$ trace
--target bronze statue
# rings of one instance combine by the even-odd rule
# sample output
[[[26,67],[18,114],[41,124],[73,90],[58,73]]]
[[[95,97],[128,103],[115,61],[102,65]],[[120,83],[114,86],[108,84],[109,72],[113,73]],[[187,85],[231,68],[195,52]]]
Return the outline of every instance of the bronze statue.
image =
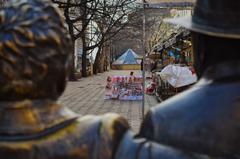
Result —
[[[56,102],[57,99],[65,89],[71,58],[72,43],[57,10],[52,5],[48,0],[19,0],[12,3],[7,7],[0,10],[0,116],[0,158],[3,159],[155,159],[159,158],[170,159],[196,159],[202,156],[183,152],[173,148],[153,143],[141,138],[136,138],[129,128],[127,121],[118,115],[114,114],[108,114],[101,116],[80,116],[73,113],[69,110]]]
[[[181,18],[168,20],[168,22],[181,25],[191,30],[192,34],[193,49],[195,54],[195,66],[199,78],[199,82],[189,90],[177,96],[172,98],[152,109],[147,115],[142,125],[140,136],[153,140],[159,143],[182,149],[189,152],[199,153],[207,156],[211,158],[240,158],[240,126],[239,128],[240,118],[240,56],[239,52],[240,48],[240,1],[224,0],[198,0],[195,7],[193,17]]]

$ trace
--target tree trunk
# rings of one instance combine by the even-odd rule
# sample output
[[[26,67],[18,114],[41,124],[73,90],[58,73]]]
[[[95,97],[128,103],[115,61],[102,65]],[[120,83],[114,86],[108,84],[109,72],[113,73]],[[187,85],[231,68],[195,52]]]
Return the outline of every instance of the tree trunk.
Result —
[[[82,37],[81,35],[83,47],[82,58],[82,77],[86,77],[88,76],[87,71],[87,51],[86,36],[87,36],[86,34],[86,30],[83,30]],[[81,8],[81,9],[83,13],[83,18],[81,22],[82,22],[82,26],[87,26],[87,21],[86,23],[87,19],[86,20],[87,15],[86,10],[87,2],[86,0],[82,0],[83,5],[84,4]]]
[[[69,75],[69,81],[75,81],[77,80],[75,76],[75,44],[74,35],[73,26],[69,18],[69,11],[67,7],[65,10],[64,8],[64,15],[66,19],[66,22],[68,26],[70,37],[71,35],[72,42],[72,46],[71,50],[68,51],[71,51],[71,63]]]
[[[106,44],[103,44],[101,53],[100,62],[99,66],[100,65],[99,73],[103,73],[103,72],[107,71],[106,65],[108,60],[108,49]]]
[[[73,45],[70,51],[71,51],[71,62],[70,66],[71,64],[70,68],[69,77],[69,81],[76,81],[77,80],[75,76],[75,61],[74,57],[75,59],[74,53],[75,55],[75,50],[74,45],[75,47],[74,42],[76,41],[72,41],[73,43]]]
[[[74,41],[72,37],[72,47],[70,51],[71,51],[71,63],[69,77],[69,81],[76,81],[77,80],[75,76],[75,39]],[[71,29],[69,26],[69,30],[71,30]],[[72,25],[68,25],[70,26]]]
[[[109,63],[108,61],[108,57],[106,57],[104,63],[104,71],[108,71],[108,67]]]
[[[96,74],[99,72],[100,61],[101,55],[101,48],[99,48],[97,52],[95,61],[93,67],[93,73]]]
[[[82,77],[87,77],[87,55],[86,46],[85,33],[82,37],[83,48],[82,57]]]
[[[104,71],[108,71],[108,68],[110,64],[110,57],[111,59],[110,54],[110,42],[107,42],[106,49],[105,57],[104,66]]]
[[[105,59],[105,50],[104,45],[102,51],[100,55],[102,56],[100,56],[100,60],[99,67],[100,65],[99,69],[99,73],[103,73],[104,71],[104,65],[105,61],[104,63]]]

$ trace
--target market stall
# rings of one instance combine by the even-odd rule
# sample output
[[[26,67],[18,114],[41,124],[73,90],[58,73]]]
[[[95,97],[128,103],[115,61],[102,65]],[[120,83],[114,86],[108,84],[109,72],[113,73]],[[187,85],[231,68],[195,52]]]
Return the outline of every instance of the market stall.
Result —
[[[176,94],[185,90],[194,83],[195,83],[197,79],[193,72],[191,72],[193,63],[194,63],[193,59],[191,39],[190,32],[186,30],[180,30],[180,31],[164,41],[156,50],[160,54],[160,58],[155,61],[158,67],[151,72],[156,74],[156,86],[154,91],[158,100],[162,101],[172,96],[176,95]]]
[[[111,76],[113,77],[108,77],[107,82],[106,88],[105,99],[109,99],[126,100],[142,100],[143,98],[143,91],[142,86],[143,80],[142,76]]]

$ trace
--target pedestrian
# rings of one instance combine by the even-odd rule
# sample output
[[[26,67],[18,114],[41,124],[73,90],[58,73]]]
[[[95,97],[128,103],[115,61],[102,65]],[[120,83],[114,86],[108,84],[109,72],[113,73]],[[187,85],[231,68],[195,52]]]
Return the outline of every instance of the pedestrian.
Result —
[[[107,82],[106,89],[111,89],[112,85],[111,87],[112,83],[112,79],[109,75],[107,78]]]
[[[157,66],[158,62],[156,61],[155,61],[152,63],[151,72],[154,72],[157,68]]]

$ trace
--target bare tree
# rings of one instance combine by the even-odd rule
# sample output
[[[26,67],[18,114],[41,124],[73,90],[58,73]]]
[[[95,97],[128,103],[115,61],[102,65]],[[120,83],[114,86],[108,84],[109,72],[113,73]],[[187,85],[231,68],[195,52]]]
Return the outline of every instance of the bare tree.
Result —
[[[150,31],[146,41],[147,45],[147,53],[149,53],[153,52],[154,49],[160,44],[164,42],[164,40],[165,40],[173,33],[172,30],[173,30],[171,25],[166,23],[163,23],[162,19],[161,22],[157,24],[153,27],[151,33]]]
[[[150,53],[154,51],[157,47],[162,45],[165,41],[170,39],[174,37],[176,34],[181,32],[185,30],[185,29],[182,28],[177,26],[172,25],[168,23],[164,23],[162,19],[167,18],[165,17],[172,18],[177,15],[176,9],[175,8],[175,12],[170,12],[172,13],[166,16],[162,16],[160,20],[157,20],[160,22],[156,22],[151,29],[151,30],[149,33],[147,40],[147,53]],[[183,11],[185,10],[190,11],[191,9],[191,7],[188,8],[183,10],[184,9],[178,9],[178,11]],[[168,9],[171,10],[171,8]]]
[[[146,48],[145,52],[149,52],[155,44],[159,42],[163,37],[163,32],[167,31],[165,30],[161,27],[166,25],[162,23],[162,18],[163,20],[164,16],[169,15],[169,10],[164,8],[157,9],[148,7],[146,7],[144,13],[142,9],[140,9],[132,14],[131,14],[129,18],[131,22],[130,22],[126,28],[119,33],[117,37],[114,38],[114,41],[118,41],[123,42],[121,43],[127,47],[131,46],[127,44],[131,44],[133,49],[137,52],[141,54],[143,54],[144,53],[142,49],[143,41],[143,16],[144,18],[143,13],[145,14],[146,21],[145,26],[146,24],[146,40]],[[115,55],[122,51],[122,48],[119,48],[120,47],[117,43],[113,46],[118,48],[115,49],[116,48],[112,48]],[[128,49],[123,46],[122,47],[125,49]],[[127,41],[127,43],[124,42]]]
[[[104,71],[102,59],[105,59],[107,56],[103,50],[103,47],[108,45],[107,42],[113,37],[122,29],[127,25],[128,21],[128,15],[135,10],[135,6],[136,0],[83,0],[79,1],[75,0],[51,0],[55,3],[63,10],[65,19],[69,29],[70,34],[74,43],[76,39],[81,38],[83,43],[82,66],[82,76],[85,77],[87,76],[87,55],[91,53],[95,48],[99,48],[96,54],[96,58],[94,64],[94,73],[96,73]],[[92,21],[96,25],[90,25]],[[95,36],[90,36],[90,34],[93,35]],[[79,28],[79,23],[81,24]]]
[[[83,36],[85,31],[87,27],[85,19],[86,19],[85,16],[89,13],[85,12],[88,10],[83,6],[85,6],[92,1],[90,0],[84,0],[80,1],[74,0],[52,0],[53,3],[58,4],[58,6],[62,11],[65,18],[66,23],[68,27],[69,33],[71,37],[73,45],[74,43],[75,45],[75,41],[82,36],[83,43],[84,43],[85,37]],[[72,50],[70,50],[72,53],[72,65],[70,75],[70,80],[76,80],[75,76],[74,75],[75,71],[74,56],[74,44]],[[78,24],[81,23],[80,25]]]
[[[98,47],[99,48],[94,65],[94,71],[95,73],[104,71],[104,59],[108,58],[108,60],[110,55],[108,54],[106,55],[107,51],[103,50],[102,52],[101,50],[110,45],[109,40],[116,36],[119,32],[129,24],[129,15],[136,11],[136,1],[134,0],[102,0],[100,9],[102,13],[97,16],[96,22],[98,23],[98,27],[101,33],[100,34],[100,39]],[[105,60],[105,65],[107,64]]]

